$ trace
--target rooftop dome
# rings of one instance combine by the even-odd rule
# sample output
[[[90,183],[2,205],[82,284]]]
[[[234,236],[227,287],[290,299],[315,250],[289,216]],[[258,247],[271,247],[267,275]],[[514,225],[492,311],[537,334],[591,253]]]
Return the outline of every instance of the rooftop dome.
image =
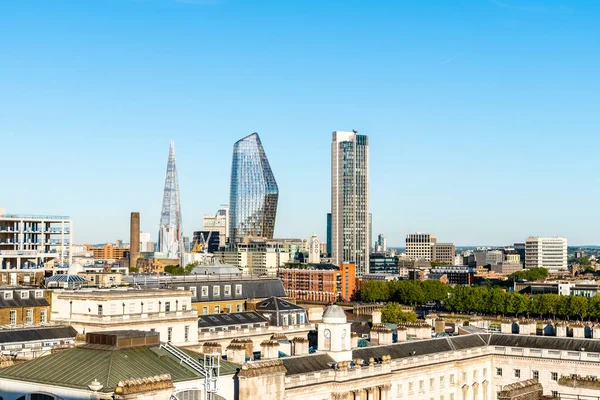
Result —
[[[346,314],[340,306],[334,304],[328,306],[325,310],[323,314],[323,322],[338,323],[346,323],[347,319]]]
[[[76,275],[80,272],[83,272],[84,270],[81,264],[74,262],[69,266],[67,274],[70,275]]]

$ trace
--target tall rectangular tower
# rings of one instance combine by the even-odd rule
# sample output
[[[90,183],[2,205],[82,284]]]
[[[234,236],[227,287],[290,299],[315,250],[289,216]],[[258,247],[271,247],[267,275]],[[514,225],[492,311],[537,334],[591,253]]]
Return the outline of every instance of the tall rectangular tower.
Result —
[[[369,264],[370,238],[369,197],[369,159],[368,136],[364,135],[358,135],[356,131],[350,132],[335,131],[332,135],[332,144],[331,215],[331,237],[332,263],[338,264],[355,262],[356,266],[356,273],[359,277],[368,272]]]

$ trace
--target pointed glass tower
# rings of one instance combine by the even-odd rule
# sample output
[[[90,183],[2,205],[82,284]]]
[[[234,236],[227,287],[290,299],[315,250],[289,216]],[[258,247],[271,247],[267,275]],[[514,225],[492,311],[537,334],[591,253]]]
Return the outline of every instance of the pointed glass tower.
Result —
[[[278,199],[278,187],[259,137],[256,132],[234,143],[232,166],[230,192],[230,237],[234,242],[246,237],[256,237],[273,238]]]
[[[178,180],[175,158],[175,152],[174,141],[170,144],[168,161],[165,182],[158,241],[159,252],[167,254],[167,257],[173,259],[178,258],[182,258],[183,255],[181,251],[182,247],[181,213],[180,206]]]

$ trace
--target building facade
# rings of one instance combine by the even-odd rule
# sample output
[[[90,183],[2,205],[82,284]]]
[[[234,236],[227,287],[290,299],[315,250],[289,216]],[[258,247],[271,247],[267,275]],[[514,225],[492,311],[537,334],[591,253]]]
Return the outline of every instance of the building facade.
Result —
[[[453,265],[455,261],[456,249],[453,243],[435,243],[432,250],[432,261],[446,263],[450,265]]]
[[[219,238],[219,247],[223,247],[227,244],[227,240],[229,236],[229,205],[222,205],[215,215],[211,215],[205,214],[203,217],[203,230],[207,232],[217,233]]]
[[[530,237],[526,239],[525,248],[525,267],[528,268],[542,267],[547,269],[551,272],[556,271],[567,270],[568,266],[567,239],[560,237],[545,238],[539,237]]]
[[[332,262],[336,264],[349,263],[356,263],[358,277],[368,272],[371,241],[369,203],[369,150],[368,135],[359,135],[355,132],[345,132],[337,131],[332,133],[331,160],[331,240]]]
[[[415,233],[406,235],[406,256],[413,260],[417,260],[432,261],[433,257],[433,248],[437,241],[436,236],[432,234],[422,233]]]
[[[51,313],[50,300],[50,293],[41,289],[19,288],[8,288],[0,290],[0,327],[12,329],[19,327],[31,327],[31,326],[48,324],[51,320],[50,311]]]
[[[56,290],[52,292],[52,318],[55,322],[71,325],[80,333],[99,332],[117,330],[129,330],[154,331],[159,333],[161,341],[173,343],[179,345],[189,345],[196,344],[198,337],[197,320],[198,314],[196,308],[192,308],[192,292],[185,290],[154,290],[150,289],[140,290]]]
[[[321,246],[319,241],[316,235],[312,234],[309,244],[308,255],[308,262],[311,264],[319,264],[321,260],[320,256],[321,254]]]
[[[356,289],[356,268],[354,264],[342,264],[339,266],[329,265],[317,266],[319,265],[301,266],[279,268],[278,275],[282,282],[288,296],[299,300],[303,300],[325,302],[348,301],[351,299]]]
[[[279,193],[277,184],[258,134],[254,133],[234,143],[232,163],[230,190],[230,222],[229,233],[232,242],[236,242],[246,237],[259,237],[273,239]]]
[[[88,252],[93,253],[94,259],[109,260],[117,260],[128,257],[130,250],[129,246],[125,247],[118,247],[111,243],[107,243],[100,246],[94,246],[90,244],[86,245]]]
[[[72,222],[67,216],[45,216],[14,214],[7,214],[5,208],[0,208],[0,269],[4,270],[23,269],[38,269],[71,262]]]

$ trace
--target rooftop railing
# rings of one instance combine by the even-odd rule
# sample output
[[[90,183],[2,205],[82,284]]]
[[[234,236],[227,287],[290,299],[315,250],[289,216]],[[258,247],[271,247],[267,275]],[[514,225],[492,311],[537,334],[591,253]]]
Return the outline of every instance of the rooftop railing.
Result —
[[[69,216],[56,216],[42,215],[20,214],[8,214],[4,215],[0,215],[0,219],[6,218],[7,219],[28,219],[49,220],[70,220]]]

